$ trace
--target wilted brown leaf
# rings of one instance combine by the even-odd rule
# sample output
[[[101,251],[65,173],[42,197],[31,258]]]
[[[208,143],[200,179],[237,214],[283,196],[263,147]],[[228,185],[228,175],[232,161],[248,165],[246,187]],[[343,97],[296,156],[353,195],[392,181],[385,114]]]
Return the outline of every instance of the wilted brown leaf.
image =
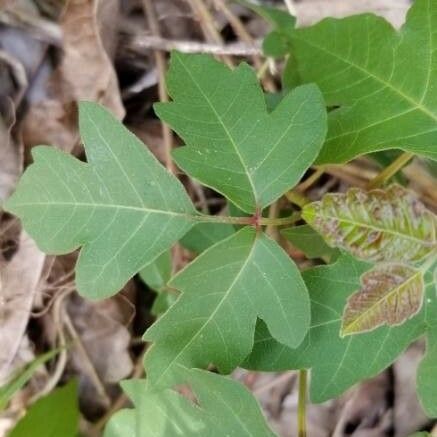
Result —
[[[36,246],[23,230],[20,237],[19,248],[12,261],[5,266],[0,272],[0,380],[6,377],[10,371],[10,365],[16,355],[29,320],[32,305],[44,264],[45,256]]]
[[[21,172],[22,166],[22,149],[19,144],[16,144],[11,137],[11,130],[15,122],[15,117],[12,102],[6,99],[4,102],[0,102],[0,106],[4,103],[4,108],[0,107],[0,202],[5,200],[9,196],[15,185]],[[1,113],[5,113],[2,117]]]
[[[122,104],[116,75],[110,57],[105,49],[113,50],[116,36],[118,7],[118,0],[69,0],[65,8],[60,24],[63,31],[63,57],[61,63],[52,76],[50,82],[51,98],[35,104],[31,107],[24,122],[23,133],[26,144],[32,145],[44,143],[56,145],[69,152],[78,140],[78,136],[76,128],[76,103],[81,100],[97,101],[108,108],[120,119],[124,116],[124,108]],[[104,35],[105,45],[101,36]]]
[[[406,265],[396,264],[380,264],[364,274],[361,279],[361,289],[349,297],[343,316],[341,332],[342,336],[370,331],[382,325],[398,325],[415,315],[420,309],[423,303],[424,285],[422,272]]]

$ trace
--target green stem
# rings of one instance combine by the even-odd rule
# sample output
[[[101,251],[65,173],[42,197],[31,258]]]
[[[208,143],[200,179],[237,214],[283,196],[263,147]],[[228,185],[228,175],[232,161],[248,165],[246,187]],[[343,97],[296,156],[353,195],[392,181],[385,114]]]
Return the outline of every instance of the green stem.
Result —
[[[369,182],[368,187],[369,189],[376,188],[382,185],[387,181],[406,165],[415,155],[409,152],[404,152],[394,161],[374,178]]]
[[[219,216],[202,215],[198,215],[193,217],[194,220],[200,222],[206,222],[224,224],[234,224],[260,226],[280,226],[293,224],[300,219],[300,213],[295,213],[290,216],[281,218],[271,218],[251,216],[245,217]]]
[[[307,433],[306,432],[306,413],[307,391],[307,370],[303,369],[299,371],[298,388],[298,437],[306,437]]]

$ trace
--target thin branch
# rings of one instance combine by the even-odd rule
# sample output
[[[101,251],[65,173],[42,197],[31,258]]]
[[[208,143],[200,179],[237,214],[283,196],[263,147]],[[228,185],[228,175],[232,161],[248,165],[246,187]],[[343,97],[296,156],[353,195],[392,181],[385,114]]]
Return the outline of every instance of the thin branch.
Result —
[[[127,49],[137,53],[145,53],[151,49],[169,52],[175,50],[185,53],[201,53],[222,56],[239,56],[243,57],[247,56],[262,55],[260,44],[256,42],[252,45],[241,43],[234,43],[225,45],[212,43],[204,43],[195,41],[183,40],[171,40],[160,37],[148,35],[137,35],[135,36],[129,36],[124,44]]]
[[[165,82],[166,61],[162,52],[156,49],[154,52],[156,66],[158,71],[159,81],[159,98],[161,102],[168,102],[168,95],[166,91]],[[173,144],[173,135],[168,125],[162,122],[162,130],[165,152],[165,162],[168,170],[174,173],[174,166],[171,155],[171,152]],[[148,20],[149,29],[155,37],[160,37],[159,23],[157,18],[152,0],[143,0],[143,8]]]

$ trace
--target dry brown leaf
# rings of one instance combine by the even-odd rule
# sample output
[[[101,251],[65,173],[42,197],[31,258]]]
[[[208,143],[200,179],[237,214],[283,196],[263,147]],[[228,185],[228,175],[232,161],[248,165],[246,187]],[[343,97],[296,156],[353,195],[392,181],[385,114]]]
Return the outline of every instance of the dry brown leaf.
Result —
[[[71,151],[78,140],[76,117],[77,117],[76,104],[82,100],[97,101],[112,111],[119,119],[123,118],[125,112],[122,103],[116,75],[110,57],[105,49],[113,51],[116,41],[118,6],[118,0],[69,0],[65,8],[60,24],[63,31],[63,57],[61,63],[52,76],[50,81],[52,98],[32,105],[24,121],[23,134],[25,143],[32,146],[41,143],[54,144],[67,151]]]
[[[364,0],[356,1],[334,0],[308,0],[300,2],[296,2],[295,6],[298,23],[301,27],[313,24],[328,16],[340,18],[345,16],[367,12],[372,12],[382,16],[388,20],[396,27],[400,27],[404,21],[406,12],[410,5],[410,0]]]
[[[12,259],[0,272],[0,381],[5,379],[12,370],[10,366],[16,355],[29,320],[32,305],[44,264],[45,256],[37,247],[31,238],[23,231],[20,236],[19,247],[15,255]]]
[[[19,144],[16,144],[11,137],[11,130],[15,122],[15,117],[12,102],[8,100],[5,103],[5,114],[3,118],[0,114],[0,202],[6,199],[14,188],[22,169],[22,160],[23,156],[22,149]]]

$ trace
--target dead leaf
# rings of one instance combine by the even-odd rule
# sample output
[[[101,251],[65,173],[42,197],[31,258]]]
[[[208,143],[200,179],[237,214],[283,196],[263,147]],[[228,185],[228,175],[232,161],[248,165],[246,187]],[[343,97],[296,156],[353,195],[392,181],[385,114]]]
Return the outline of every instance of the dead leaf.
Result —
[[[308,0],[300,2],[295,2],[296,15],[299,26],[307,26],[319,21],[328,16],[339,18],[360,13],[371,12],[384,17],[396,27],[400,27],[403,24],[407,10],[410,5],[410,0],[366,0],[356,1],[334,0]]]
[[[21,146],[13,141],[11,134],[11,130],[15,122],[15,116],[12,101],[6,100],[0,103],[5,105],[4,111],[5,115],[2,117],[0,114],[0,202],[5,200],[11,193],[15,185],[22,170],[22,163],[23,155]]]
[[[50,90],[51,98],[32,105],[24,121],[23,132],[25,143],[32,146],[41,143],[54,144],[66,151],[71,151],[78,140],[76,117],[77,117],[76,104],[82,100],[97,101],[112,111],[119,119],[123,118],[125,112],[121,99],[116,75],[110,58],[105,48],[112,51],[116,43],[118,0],[69,0],[65,8],[60,24],[63,34],[63,57],[61,63],[50,78]]]
[[[0,272],[0,381],[4,380],[8,375],[11,370],[11,364],[16,355],[28,323],[33,302],[44,264],[45,256],[37,247],[31,238],[23,231],[20,236],[18,251],[12,259]]]

